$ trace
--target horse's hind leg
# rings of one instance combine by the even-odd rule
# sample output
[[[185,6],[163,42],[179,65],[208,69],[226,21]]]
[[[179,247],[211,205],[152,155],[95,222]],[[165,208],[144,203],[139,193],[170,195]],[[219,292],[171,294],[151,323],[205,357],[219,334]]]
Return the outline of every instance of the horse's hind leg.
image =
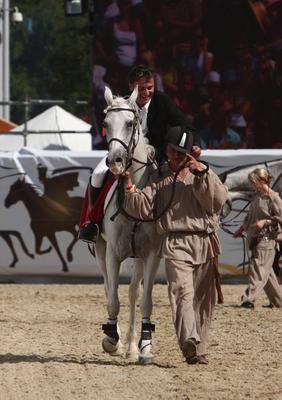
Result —
[[[139,348],[140,352],[139,357],[139,362],[142,364],[148,364],[153,362],[152,343],[152,333],[155,329],[155,325],[151,323],[150,317],[151,317],[153,307],[152,298],[152,292],[154,283],[154,279],[159,265],[159,259],[151,254],[147,259],[144,265],[144,272],[143,291],[140,308],[141,308],[142,320],[141,331],[141,335],[139,343]]]
[[[74,246],[77,241],[77,239],[76,232],[70,232],[74,235],[73,239],[67,248],[67,249],[66,253],[68,262],[71,262],[73,259],[72,250]]]
[[[9,234],[15,236],[18,240],[21,245],[23,250],[25,254],[31,258],[34,258],[34,254],[30,253],[27,248],[22,238],[21,234],[17,231],[10,231]]]
[[[126,353],[126,357],[127,357],[133,360],[138,360],[139,350],[137,344],[137,337],[135,328],[136,316],[136,303],[139,296],[140,287],[140,283],[143,277],[143,271],[144,267],[143,264],[143,260],[138,259],[134,261],[132,276],[129,288],[129,300],[130,308],[128,332],[127,331],[126,340],[127,348]]]

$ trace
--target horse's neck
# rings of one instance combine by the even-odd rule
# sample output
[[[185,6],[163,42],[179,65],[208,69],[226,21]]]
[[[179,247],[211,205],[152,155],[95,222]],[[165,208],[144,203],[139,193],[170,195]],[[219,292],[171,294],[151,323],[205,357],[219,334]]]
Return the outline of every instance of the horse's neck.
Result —
[[[27,185],[24,189],[23,188],[22,194],[19,200],[21,200],[24,204],[29,213],[32,214],[36,208],[36,205],[38,201],[40,198],[39,194],[36,193],[33,189],[33,188]]]
[[[133,156],[132,164],[129,170],[134,184],[139,185],[141,181],[143,184],[144,182],[147,178],[148,171],[148,167],[145,165],[148,161],[148,149],[146,144],[145,141],[141,127],[139,127],[140,131],[140,135],[137,146],[136,147]]]

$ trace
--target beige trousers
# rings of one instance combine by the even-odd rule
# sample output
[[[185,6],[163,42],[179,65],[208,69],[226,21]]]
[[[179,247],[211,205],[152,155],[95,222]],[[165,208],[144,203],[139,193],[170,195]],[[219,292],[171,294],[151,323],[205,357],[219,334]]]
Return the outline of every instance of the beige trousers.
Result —
[[[197,342],[197,355],[203,355],[207,353],[208,333],[213,312],[215,306],[216,298],[215,276],[214,267],[211,261],[207,263],[195,266],[183,261],[167,259],[165,261],[168,284],[168,292],[172,313],[172,317],[180,349],[182,350],[184,341],[190,338],[194,338]]]
[[[280,287],[276,276],[272,267],[275,255],[275,249],[264,249],[256,248],[252,255],[250,263],[249,274],[249,281],[248,286],[244,294],[241,299],[243,303],[247,301],[253,303],[259,295],[264,288],[265,292],[269,300],[274,306],[278,307],[282,307],[282,292]]]

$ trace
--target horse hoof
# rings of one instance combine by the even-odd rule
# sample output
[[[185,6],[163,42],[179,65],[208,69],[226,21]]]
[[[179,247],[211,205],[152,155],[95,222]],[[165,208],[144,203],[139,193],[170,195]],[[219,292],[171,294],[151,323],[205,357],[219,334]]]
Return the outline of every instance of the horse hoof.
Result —
[[[102,347],[105,352],[113,356],[117,356],[122,354],[121,344],[118,340],[118,342],[116,342],[111,338],[106,336],[106,337],[103,338],[102,343]]]
[[[139,364],[143,365],[147,365],[152,364],[154,359],[153,355],[139,355],[138,362]]]
[[[138,362],[139,360],[139,356],[137,352],[137,354],[135,353],[126,353],[125,356],[128,361],[133,362]]]

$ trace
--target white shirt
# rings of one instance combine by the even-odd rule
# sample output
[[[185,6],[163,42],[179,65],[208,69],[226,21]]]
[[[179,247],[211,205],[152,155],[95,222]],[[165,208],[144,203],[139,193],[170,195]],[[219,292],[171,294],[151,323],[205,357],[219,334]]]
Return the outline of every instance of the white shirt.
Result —
[[[148,110],[151,100],[151,98],[148,103],[146,103],[141,109],[135,102],[135,106],[141,125],[144,136],[146,136],[146,135],[148,131],[147,120]]]

